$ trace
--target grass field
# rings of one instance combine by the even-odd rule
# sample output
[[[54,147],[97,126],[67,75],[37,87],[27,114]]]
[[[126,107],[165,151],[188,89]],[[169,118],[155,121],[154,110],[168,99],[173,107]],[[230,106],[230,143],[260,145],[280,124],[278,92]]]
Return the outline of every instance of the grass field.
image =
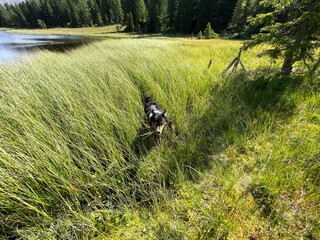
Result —
[[[0,234],[1,238],[22,239],[320,239],[319,183],[320,158],[320,78],[309,79],[301,76],[285,77],[279,75],[268,59],[257,58],[258,49],[244,52],[242,60],[249,71],[221,77],[221,72],[237,54],[242,42],[227,40],[155,39],[134,39],[106,40],[66,53],[41,52],[22,63],[0,65]],[[172,125],[166,129],[159,145],[154,144],[152,136],[146,137],[150,130],[146,125],[142,103],[142,94],[147,91],[167,110]],[[214,63],[207,69],[210,58]]]

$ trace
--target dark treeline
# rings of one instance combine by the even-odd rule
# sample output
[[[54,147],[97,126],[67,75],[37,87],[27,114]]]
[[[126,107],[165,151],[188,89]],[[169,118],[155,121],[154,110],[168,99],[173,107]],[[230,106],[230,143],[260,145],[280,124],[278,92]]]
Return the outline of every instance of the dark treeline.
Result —
[[[259,5],[259,0],[27,0],[14,5],[10,4],[0,5],[0,27],[36,28],[69,27],[100,26],[119,23],[127,26],[126,30],[130,32],[160,32],[190,34],[197,34],[205,29],[208,23],[210,23],[214,31],[220,33],[225,31],[237,33],[249,32],[253,29],[247,29],[247,18],[255,15],[263,10]]]

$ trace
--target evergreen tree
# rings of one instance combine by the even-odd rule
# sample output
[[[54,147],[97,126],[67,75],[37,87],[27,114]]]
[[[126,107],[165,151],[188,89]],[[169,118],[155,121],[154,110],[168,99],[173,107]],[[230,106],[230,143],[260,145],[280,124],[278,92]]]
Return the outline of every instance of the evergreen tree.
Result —
[[[265,6],[273,8],[273,11],[263,14],[259,14],[249,22],[253,24],[265,24],[260,33],[254,36],[254,38],[246,44],[246,48],[267,43],[270,47],[270,49],[264,52],[274,58],[279,58],[280,56],[283,60],[281,71],[283,74],[288,75],[291,73],[294,63],[301,60],[305,60],[312,57],[314,51],[320,43],[320,20],[320,1],[316,0],[299,0],[285,1],[271,0],[269,1],[261,1]]]
[[[273,10],[274,9],[270,6],[268,6],[261,4],[261,0],[252,0],[254,1],[250,4],[252,5],[251,10],[252,11],[247,20],[248,25],[247,24],[246,33],[249,35],[251,35],[259,33],[261,28],[263,27],[263,24],[250,24],[248,21],[249,18],[256,17],[258,14],[272,12]]]
[[[133,16],[131,12],[130,12],[127,17],[126,20],[127,18],[127,27],[125,31],[129,32],[133,32],[134,30],[134,25]]]
[[[17,18],[16,19],[15,14],[13,10],[14,8],[14,6],[10,4],[6,3],[5,2],[4,7],[6,10],[7,11],[8,23],[7,27],[16,27],[18,25]]]
[[[217,1],[213,1],[214,3],[217,2],[216,6],[215,7],[214,12],[210,20],[212,27],[215,31],[219,33],[225,30],[228,26],[228,25],[232,18],[233,12],[237,2],[237,0],[221,0]]]
[[[39,16],[40,12],[40,7],[37,1],[33,1],[33,0],[31,1],[26,1],[26,6],[28,10],[29,14],[29,21],[30,25],[32,28],[36,28],[38,27],[38,23],[37,19],[38,19],[41,17]]]
[[[162,32],[167,31],[168,27],[169,27],[167,22],[168,18],[168,11],[167,13],[168,7],[168,1],[166,0],[161,0],[158,5],[159,9],[159,14],[160,30]]]
[[[253,15],[253,4],[252,0],[238,0],[235,8],[233,12],[233,15],[228,27],[228,30],[235,33],[239,33],[243,32],[247,30],[247,26],[248,22],[247,21],[248,17]]]
[[[69,16],[70,20],[70,26],[73,27],[79,27],[80,19],[75,3],[71,0],[67,0],[67,3],[69,8],[70,18]]]
[[[141,30],[141,26],[145,24],[148,18],[148,10],[144,1],[145,0],[134,0],[132,5],[133,9],[132,10],[134,23],[134,27],[136,32],[140,32]]]
[[[131,19],[126,19],[132,15],[134,27],[134,31],[138,33],[141,29],[141,25],[142,27],[145,23],[148,17],[148,11],[145,3],[144,0],[122,0],[122,4],[124,13],[125,13],[125,17],[124,22],[129,23],[127,22],[131,22]]]
[[[192,32],[195,24],[194,20],[195,8],[198,2],[198,0],[180,0],[178,5],[177,22],[176,30],[179,32],[184,33],[188,33],[188,34]]]
[[[45,23],[47,27],[51,27],[56,25],[55,22],[55,18],[52,7],[51,6],[49,0],[40,0],[40,3],[39,1],[41,11],[40,13],[40,17]]]
[[[87,3],[90,10],[91,17],[93,24],[95,24],[99,26],[102,26],[103,24],[100,10],[98,5],[96,1],[94,0],[88,0]]]
[[[123,17],[123,12],[120,0],[109,0],[108,3],[108,13],[110,21],[110,23],[120,23],[122,21]]]
[[[55,0],[58,1],[59,9],[61,9],[61,11],[56,14],[60,16],[61,25],[59,26],[68,26],[70,24],[71,20],[71,14],[67,0]]]
[[[214,22],[218,21],[218,20],[214,18],[220,14],[217,12],[219,1],[213,0],[200,0],[197,4],[195,8],[195,14],[194,18],[195,24],[193,31],[198,32],[201,30],[203,31],[206,27],[208,22],[214,23]]]
[[[148,32],[154,33],[155,32],[159,32],[160,30],[161,23],[160,22],[160,11],[159,7],[158,2],[157,0],[152,0],[151,2],[150,0],[148,12],[149,13],[148,22]]]
[[[30,12],[26,3],[27,2],[23,2],[19,3],[19,6],[25,19],[25,23],[26,25],[25,27],[29,28],[31,27]]]
[[[47,29],[47,27],[44,21],[40,19],[38,19],[37,22],[38,22],[38,26],[42,29]]]
[[[212,39],[218,37],[218,34],[217,34],[212,30],[210,22],[207,24],[205,31],[204,30],[204,34],[206,39]]]
[[[121,0],[121,3],[124,14],[124,22],[126,22],[128,14],[129,14],[132,9],[131,2],[131,0]]]
[[[7,10],[5,9],[3,5],[0,4],[0,26],[3,27],[8,26],[9,24],[9,18]]]
[[[177,17],[178,5],[178,0],[168,0],[168,7],[167,11],[168,21],[167,20],[168,27],[168,31],[171,32],[175,32],[177,27],[176,24]]]
[[[79,0],[77,4],[78,12],[79,16],[81,16],[81,18],[79,18],[79,24],[82,26],[91,26],[92,24],[90,10],[88,6],[86,1],[84,0]]]
[[[148,11],[145,3],[144,0],[137,0],[135,1],[134,2],[134,8],[137,18],[138,23],[142,23],[146,21],[148,16]]]
[[[20,5],[16,5],[13,9],[12,7],[13,13],[13,18],[16,26],[21,27],[27,27],[27,22],[22,10],[21,11]]]
[[[99,5],[102,18],[104,24],[109,24],[108,11],[108,0],[98,0],[97,2]]]
[[[243,16],[243,0],[238,0],[236,6],[234,10],[233,15],[228,27],[229,31],[234,32],[240,32],[242,28],[243,27],[241,23]]]

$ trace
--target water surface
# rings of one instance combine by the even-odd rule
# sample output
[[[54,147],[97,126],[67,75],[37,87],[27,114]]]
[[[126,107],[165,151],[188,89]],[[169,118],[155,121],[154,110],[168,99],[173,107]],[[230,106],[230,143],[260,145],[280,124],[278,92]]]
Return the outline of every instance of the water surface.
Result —
[[[68,51],[83,45],[97,40],[96,38],[84,37],[80,36],[62,35],[41,35],[19,34],[11,33],[3,31],[0,31],[0,62],[7,62],[20,60],[24,55],[32,53],[36,51],[34,50],[45,49],[50,51],[63,52]]]

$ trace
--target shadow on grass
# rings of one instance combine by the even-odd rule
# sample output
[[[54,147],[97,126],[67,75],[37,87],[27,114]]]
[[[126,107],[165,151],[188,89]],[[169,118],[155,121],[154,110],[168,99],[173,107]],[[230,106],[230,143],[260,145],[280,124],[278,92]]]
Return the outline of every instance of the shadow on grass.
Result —
[[[157,139],[153,130],[147,127],[143,127],[138,130],[138,135],[134,142],[132,144],[132,149],[135,153],[138,158],[140,158],[147,155],[151,150],[151,149],[155,147],[159,144],[158,139]]]
[[[167,156],[173,160],[168,162],[168,167],[169,173],[166,177],[166,182],[172,182],[176,177],[177,172],[182,171],[184,176],[188,179],[197,179],[197,172],[201,172],[212,167],[212,155],[221,154],[230,146],[240,141],[245,136],[253,136],[260,133],[269,123],[271,126],[275,119],[285,121],[291,117],[296,108],[296,104],[290,93],[298,89],[302,83],[302,78],[298,77],[287,77],[275,74],[268,74],[263,71],[258,73],[241,73],[236,75],[229,79],[223,79],[222,82],[214,83],[211,87],[210,95],[202,115],[197,115],[191,112],[189,126],[186,132],[178,133],[178,137],[173,134],[168,139],[168,146],[174,149],[170,156]]]
[[[225,79],[223,83],[219,83],[214,86],[211,91],[211,97],[208,103],[206,112],[198,121],[199,126],[196,131],[201,133],[208,141],[216,146],[213,150],[221,152],[225,149],[220,147],[231,144],[243,134],[248,133],[252,134],[257,129],[263,125],[271,118],[285,121],[292,116],[296,108],[296,104],[290,93],[298,89],[302,83],[302,78],[293,78],[275,74],[269,75],[264,72],[250,74],[242,73],[235,76],[230,79]]]

